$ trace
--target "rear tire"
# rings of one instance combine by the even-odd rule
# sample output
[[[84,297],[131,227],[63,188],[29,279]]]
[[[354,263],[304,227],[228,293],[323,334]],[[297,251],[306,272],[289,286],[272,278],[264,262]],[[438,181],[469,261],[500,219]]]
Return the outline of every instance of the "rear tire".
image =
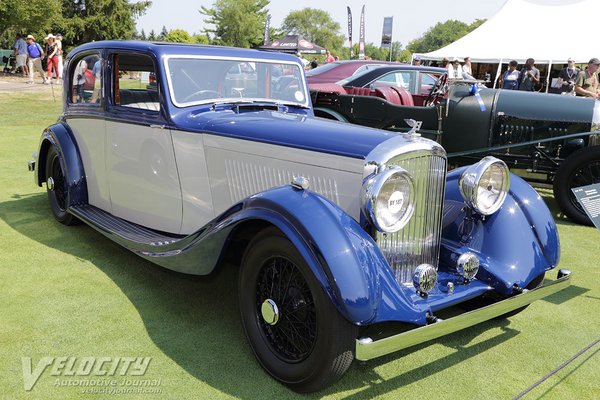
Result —
[[[590,226],[592,222],[589,218],[571,190],[573,188],[598,183],[600,183],[600,146],[593,146],[577,150],[566,159],[561,165],[557,171],[553,187],[554,196],[562,212],[568,217],[577,223]]]
[[[324,388],[339,380],[350,366],[354,357],[353,352],[357,335],[357,327],[351,324],[341,316],[294,245],[278,229],[268,228],[259,233],[249,244],[242,261],[239,282],[239,305],[245,334],[256,357],[264,369],[276,379],[298,392],[313,392]]]
[[[54,217],[57,221],[65,225],[75,225],[78,221],[73,215],[68,212],[68,189],[66,175],[61,164],[58,153],[55,147],[51,146],[48,151],[46,159],[45,171],[46,175],[47,191],[49,203]],[[47,184],[51,178],[53,185]]]

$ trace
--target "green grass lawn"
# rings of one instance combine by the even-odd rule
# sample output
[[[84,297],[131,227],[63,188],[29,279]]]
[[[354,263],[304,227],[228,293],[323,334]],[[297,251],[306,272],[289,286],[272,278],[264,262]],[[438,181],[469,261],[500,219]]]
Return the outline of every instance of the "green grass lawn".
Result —
[[[64,227],[53,220],[44,189],[35,186],[25,164],[37,146],[42,129],[56,120],[61,110],[60,101],[53,103],[50,89],[28,93],[0,93],[0,168],[0,399],[72,399],[76,398],[207,399],[231,398],[254,399],[288,399],[301,397],[271,379],[257,364],[243,335],[236,303],[237,271],[233,265],[225,265],[210,277],[192,277],[171,272],[145,261],[108,240],[87,226]],[[307,397],[334,399],[511,399],[600,335],[600,232],[559,219],[562,248],[561,267],[573,270],[572,287],[535,304],[509,320],[491,321],[428,343],[365,363],[355,362],[341,381],[327,390]],[[152,357],[143,379],[157,381],[160,394],[112,395],[91,395],[74,386],[57,386],[69,377],[53,375],[48,367],[30,392],[24,389],[22,357],[32,357],[33,369],[42,357],[71,357]],[[526,395],[525,399],[600,399],[600,344]],[[542,192],[550,207],[557,212],[550,192]]]

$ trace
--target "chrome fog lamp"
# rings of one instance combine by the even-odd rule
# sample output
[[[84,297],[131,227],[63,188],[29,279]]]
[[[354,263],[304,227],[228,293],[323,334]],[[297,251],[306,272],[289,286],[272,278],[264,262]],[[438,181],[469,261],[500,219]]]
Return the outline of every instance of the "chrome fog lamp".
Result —
[[[480,264],[478,257],[474,253],[468,252],[463,254],[458,258],[456,268],[458,273],[463,276],[466,280],[470,280],[477,274]]]
[[[426,264],[422,264],[417,267],[413,276],[413,284],[419,293],[427,294],[429,292],[434,288],[437,281],[437,273],[436,269],[432,265]]]
[[[460,191],[467,205],[483,215],[490,215],[496,212],[501,207],[505,200],[510,187],[510,177],[508,168],[503,161],[491,156],[487,156],[477,163],[467,168],[462,174],[459,180],[459,185]]]
[[[413,181],[409,173],[401,167],[393,166],[371,177],[364,183],[362,192],[362,206],[363,212],[373,224],[377,230],[384,232],[393,233],[403,228],[408,222],[412,216],[414,211],[413,199],[414,195],[414,186]]]

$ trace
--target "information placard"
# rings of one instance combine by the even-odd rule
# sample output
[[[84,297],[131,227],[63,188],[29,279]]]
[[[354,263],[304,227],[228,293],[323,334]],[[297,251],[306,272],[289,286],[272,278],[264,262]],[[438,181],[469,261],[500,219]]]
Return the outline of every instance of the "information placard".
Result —
[[[596,227],[596,228],[600,230],[600,183],[597,183],[572,189],[572,190],[580,204],[581,204],[588,216]]]

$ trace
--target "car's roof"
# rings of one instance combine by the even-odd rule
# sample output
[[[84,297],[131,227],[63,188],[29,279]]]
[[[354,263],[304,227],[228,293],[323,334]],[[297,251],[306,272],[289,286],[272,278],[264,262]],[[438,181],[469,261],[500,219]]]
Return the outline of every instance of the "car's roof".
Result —
[[[71,52],[71,56],[83,51],[106,49],[128,50],[139,51],[149,51],[153,53],[158,57],[173,55],[182,55],[186,56],[195,55],[231,57],[253,59],[261,59],[286,62],[294,62],[299,63],[299,59],[293,55],[281,53],[221,46],[202,45],[164,42],[134,41],[136,40],[111,40],[109,41],[97,41],[84,44],[77,47]]]
[[[380,76],[391,72],[400,71],[417,71],[425,73],[431,73],[442,74],[448,72],[445,68],[410,65],[411,64],[402,64],[404,65],[382,66],[369,70],[364,73],[353,78],[348,80],[347,85],[352,86],[364,82],[369,82],[376,78]]]

